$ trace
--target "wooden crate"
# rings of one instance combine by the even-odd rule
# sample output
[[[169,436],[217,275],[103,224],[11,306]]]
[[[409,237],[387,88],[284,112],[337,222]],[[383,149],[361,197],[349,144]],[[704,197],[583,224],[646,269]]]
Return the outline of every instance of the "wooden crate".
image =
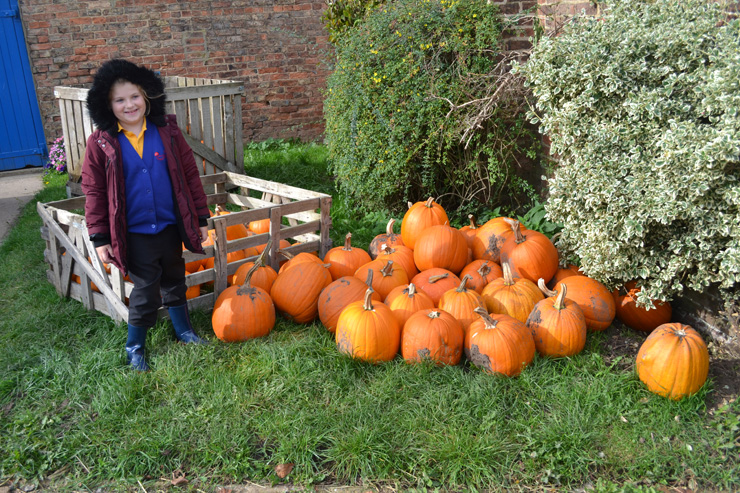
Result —
[[[209,218],[209,228],[215,231],[215,244],[206,248],[206,256],[183,252],[185,262],[213,256],[215,267],[186,275],[187,287],[213,281],[213,292],[203,294],[189,301],[189,307],[211,310],[219,294],[227,288],[228,280],[241,265],[257,257],[251,257],[227,264],[227,253],[265,244],[272,239],[268,256],[270,264],[277,270],[282,257],[277,250],[282,238],[291,242],[291,246],[279,251],[295,255],[301,252],[317,252],[322,259],[332,245],[329,237],[331,196],[231,172],[223,172],[200,177],[205,186],[211,186],[215,192],[207,196],[209,205],[234,204],[242,209],[229,214]],[[83,214],[85,197],[81,196],[54,202],[37,204],[37,210],[43,221],[41,233],[46,242],[45,259],[48,264],[47,277],[61,296],[70,297],[82,302],[86,308],[104,313],[118,321],[128,321],[127,298],[134,286],[115,267],[107,274],[90,241]],[[269,218],[270,224],[269,232],[231,241],[226,241],[226,227],[240,223],[244,224]],[[161,307],[159,317],[167,317],[167,311]],[[79,283],[73,281],[73,276],[79,276]],[[92,288],[90,281],[96,285],[97,291]],[[240,190],[234,194],[228,190]]]
[[[164,77],[167,113],[176,114],[178,124],[194,152],[202,174],[213,174],[223,171],[243,173],[243,149],[241,99],[244,87],[242,82],[210,79],[177,77]],[[53,92],[59,103],[70,184],[77,184],[80,180],[87,138],[95,130],[86,108],[88,88],[56,86]],[[79,186],[72,185],[73,195],[80,195]]]

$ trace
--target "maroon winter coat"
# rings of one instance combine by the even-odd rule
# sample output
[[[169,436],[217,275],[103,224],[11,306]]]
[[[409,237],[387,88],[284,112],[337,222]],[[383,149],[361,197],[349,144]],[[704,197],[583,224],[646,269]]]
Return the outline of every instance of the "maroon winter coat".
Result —
[[[88,232],[91,236],[96,234],[109,235],[113,252],[113,264],[127,275],[127,246],[126,195],[120,145],[117,139],[107,132],[96,129],[88,139],[82,171],[82,190],[86,196],[85,215]],[[199,217],[206,218],[210,216],[205,195],[193,153],[177,125],[175,115],[166,115],[166,126],[157,127],[164,145],[176,206],[175,213],[180,234],[187,249],[196,253],[204,253],[200,240]]]

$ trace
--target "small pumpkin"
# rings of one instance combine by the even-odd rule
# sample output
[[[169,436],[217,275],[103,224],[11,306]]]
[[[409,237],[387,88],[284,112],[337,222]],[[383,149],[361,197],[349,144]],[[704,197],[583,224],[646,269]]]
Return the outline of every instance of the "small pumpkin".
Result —
[[[352,233],[347,233],[345,237],[345,244],[341,247],[334,247],[327,252],[324,257],[324,262],[329,264],[329,268],[333,281],[341,277],[354,275],[358,268],[371,261],[370,255],[365,250],[351,245]]]
[[[401,229],[401,234],[404,245],[412,249],[414,249],[418,237],[427,227],[449,223],[447,214],[443,207],[431,197],[424,202],[417,202],[413,204],[409,203],[409,208],[406,212],[402,220]]]
[[[248,274],[253,266],[257,266],[251,277],[251,285],[255,287],[260,287],[269,293],[278,274],[271,266],[267,264],[267,255],[269,251],[269,247],[263,250],[254,262],[246,262],[238,267],[231,279],[231,284],[236,285],[240,285],[244,283]]]
[[[462,357],[464,339],[464,335],[461,323],[451,314],[439,309],[431,308],[415,312],[404,324],[401,337],[401,354],[406,362],[419,362],[430,360],[439,365],[457,365]]]
[[[586,320],[580,307],[573,301],[566,298],[567,292],[567,286],[562,284],[559,292],[551,291],[545,286],[544,279],[539,279],[538,286],[548,297],[538,302],[530,314],[525,324],[532,332],[537,352],[543,356],[558,357],[572,356],[581,352],[585,346],[587,333]]]
[[[467,358],[476,366],[487,372],[511,377],[519,375],[523,369],[533,361],[535,352],[535,344],[530,330],[521,322],[505,314],[489,314],[485,309],[479,308],[475,310],[481,317],[471,324],[465,336],[464,351]]]
[[[440,299],[445,292],[458,287],[461,281],[460,278],[450,271],[442,268],[430,268],[422,271],[412,278],[411,282],[416,285],[419,290],[425,292],[434,302],[436,307]]]
[[[239,342],[269,334],[275,324],[276,317],[274,304],[269,294],[261,288],[250,286],[250,280],[257,268],[256,264],[247,274],[243,284],[230,286],[220,294],[215,303],[212,315],[212,324],[215,335],[221,340],[227,342]]]
[[[603,284],[594,279],[580,275],[565,278],[556,286],[555,290],[561,290],[560,285],[567,285],[568,298],[576,302],[583,312],[586,322],[588,331],[602,331],[610,326],[615,317],[616,309],[613,297]]]
[[[429,226],[418,235],[413,252],[414,262],[420,271],[436,267],[446,269],[454,273],[458,274],[468,262],[468,246],[464,235],[457,229],[445,224]]]
[[[381,252],[383,245],[386,245],[392,248],[397,246],[404,245],[403,240],[400,234],[396,234],[393,230],[396,220],[392,217],[388,222],[386,228],[386,232],[383,234],[376,235],[370,243],[368,250],[371,259],[375,259]]]
[[[697,392],[704,384],[708,376],[709,364],[709,356],[707,346],[698,332],[690,326],[677,323],[668,323],[655,328],[643,343],[638,352],[636,362],[636,369],[638,376],[650,391],[673,400],[680,400]]]
[[[533,282],[525,278],[514,278],[508,264],[503,264],[503,277],[495,279],[486,286],[481,293],[489,313],[505,314],[525,323],[535,305],[544,298],[543,292]]]
[[[541,277],[547,282],[553,277],[559,266],[557,249],[549,238],[544,234],[534,230],[522,231],[520,221],[510,219],[506,221],[511,227],[514,234],[507,238],[501,247],[500,254],[501,264],[508,263],[515,275],[529,280],[536,284]]]
[[[464,267],[460,274],[460,278],[467,275],[471,277],[468,286],[481,294],[485,286],[495,279],[503,277],[503,270],[498,264],[489,260],[480,259],[472,261]]]
[[[636,330],[649,333],[657,327],[670,322],[672,314],[672,308],[670,302],[653,300],[651,309],[637,305],[636,301],[640,288],[636,286],[636,281],[630,281],[620,288],[612,292],[615,304],[616,316],[620,321],[629,327]]]
[[[575,275],[584,275],[578,266],[570,264],[565,267],[558,267],[558,268],[555,274],[546,284],[549,289],[554,289],[561,280]]]
[[[384,301],[393,312],[402,328],[410,316],[419,311],[436,307],[433,300],[425,292],[416,290],[416,286],[412,283],[408,283],[410,284],[398,286],[389,292]]]
[[[471,251],[473,247],[473,241],[477,234],[479,226],[476,222],[474,214],[468,214],[469,224],[461,227],[459,230],[462,232],[465,237],[468,247]]]
[[[398,286],[407,284],[409,280],[405,270],[398,264],[390,260],[385,260],[379,257],[358,268],[354,276],[360,279],[367,279],[369,270],[373,270],[372,283],[372,289],[384,300],[391,290]]]
[[[467,330],[470,324],[479,317],[475,312],[475,308],[486,308],[486,304],[481,294],[472,289],[468,289],[467,284],[471,278],[468,274],[462,278],[460,285],[456,289],[449,290],[442,295],[438,304],[438,308],[454,316],[461,324],[464,330]]]
[[[270,294],[276,307],[285,317],[298,323],[308,323],[315,319],[318,314],[318,298],[322,290],[332,282],[331,275],[325,265],[319,262],[306,260],[294,264],[285,270],[280,269],[271,289]]]
[[[354,358],[373,363],[393,360],[399,349],[401,329],[397,320],[388,306],[380,302],[372,300],[373,288],[368,288],[365,295],[364,300],[350,303],[341,313],[337,322],[335,340],[339,351]]]
[[[409,278],[413,278],[419,271],[414,261],[414,251],[403,245],[398,245],[391,247],[387,245],[383,245],[376,259],[379,258],[385,260],[392,260],[400,265],[406,272]]]
[[[372,272],[370,270],[368,280],[364,282],[353,276],[348,276],[342,277],[332,282],[325,288],[321,292],[317,302],[319,319],[329,332],[334,333],[341,312],[352,302],[363,300],[366,290],[372,285],[371,278]],[[381,297],[375,291],[372,295],[374,300],[381,301]]]

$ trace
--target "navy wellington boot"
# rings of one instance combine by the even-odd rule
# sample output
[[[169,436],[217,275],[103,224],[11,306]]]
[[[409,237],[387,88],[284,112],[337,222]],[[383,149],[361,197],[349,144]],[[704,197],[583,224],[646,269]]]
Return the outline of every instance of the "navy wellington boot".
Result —
[[[190,320],[187,304],[168,308],[169,315],[174,327],[177,339],[181,342],[188,344],[209,344],[206,340],[199,337],[193,330]]]
[[[128,336],[125,348],[127,355],[127,363],[132,369],[143,372],[148,371],[149,367],[145,358],[145,345],[147,330],[147,328],[136,327],[130,324],[128,326]]]

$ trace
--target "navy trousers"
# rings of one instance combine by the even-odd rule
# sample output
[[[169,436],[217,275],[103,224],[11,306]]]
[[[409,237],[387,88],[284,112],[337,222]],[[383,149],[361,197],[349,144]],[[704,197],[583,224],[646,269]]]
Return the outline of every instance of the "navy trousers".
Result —
[[[179,306],[186,303],[185,263],[182,257],[182,242],[176,225],[170,225],[161,232],[153,235],[133,233],[128,233],[128,264],[129,274],[134,286],[129,298],[129,324],[147,329],[155,324],[157,311],[160,306]]]

